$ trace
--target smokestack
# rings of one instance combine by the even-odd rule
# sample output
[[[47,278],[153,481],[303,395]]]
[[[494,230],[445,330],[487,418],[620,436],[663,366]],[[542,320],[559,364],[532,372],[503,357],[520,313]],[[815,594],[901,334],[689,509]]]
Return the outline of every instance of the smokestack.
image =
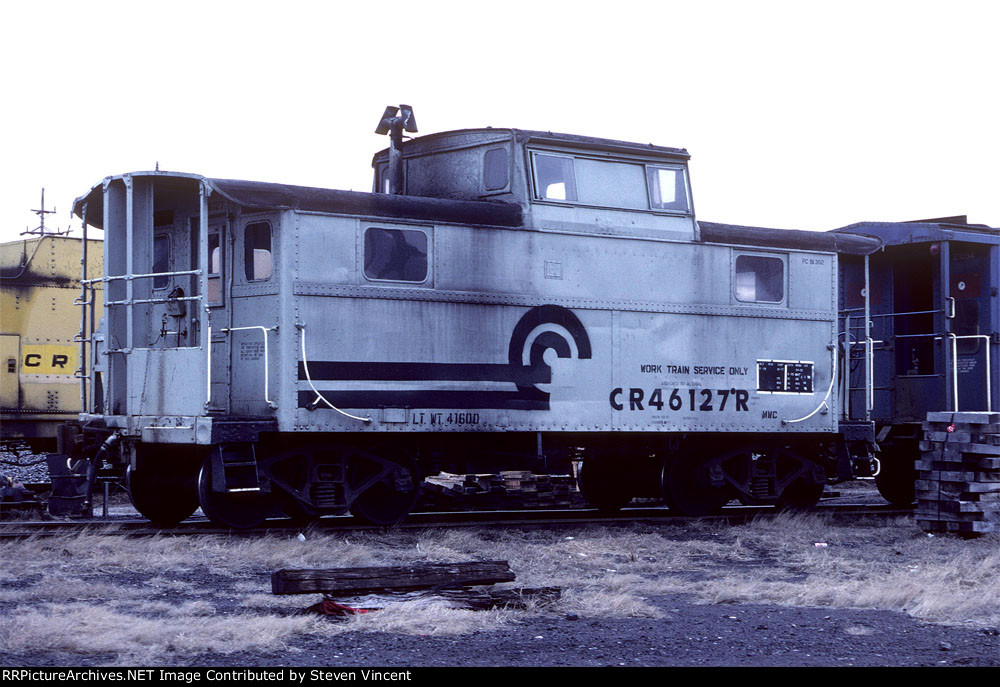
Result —
[[[389,192],[393,194],[402,194],[404,187],[402,144],[403,132],[417,133],[417,127],[411,106],[405,105],[398,106],[387,106],[375,133],[382,135],[389,134],[390,140],[388,177],[390,182]]]

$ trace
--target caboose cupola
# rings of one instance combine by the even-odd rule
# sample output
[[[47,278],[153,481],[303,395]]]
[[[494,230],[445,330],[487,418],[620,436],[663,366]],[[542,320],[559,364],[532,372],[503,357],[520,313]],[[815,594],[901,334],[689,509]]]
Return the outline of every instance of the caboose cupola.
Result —
[[[670,240],[698,239],[687,164],[689,153],[681,149],[550,132],[487,128],[452,131],[424,136],[384,149],[373,158],[375,192],[448,199],[503,201],[520,204],[528,225],[541,230],[608,234]],[[384,118],[380,131],[389,129]]]

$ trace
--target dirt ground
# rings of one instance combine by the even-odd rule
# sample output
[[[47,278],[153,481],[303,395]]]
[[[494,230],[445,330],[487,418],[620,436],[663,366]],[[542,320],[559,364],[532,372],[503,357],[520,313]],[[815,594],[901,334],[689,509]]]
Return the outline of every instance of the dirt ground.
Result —
[[[130,538],[91,534],[5,543],[0,563],[0,666],[356,666],[373,667],[474,666],[1000,666],[1000,537],[993,535],[972,540],[923,534],[908,517],[845,521],[809,514],[779,516],[737,526],[719,524],[588,526],[543,530],[407,530],[347,535],[305,530],[301,536]],[[554,605],[487,611],[462,610],[435,596],[342,600],[381,611],[339,619],[300,613],[320,596],[275,596],[270,593],[270,573],[282,568],[347,567],[461,560],[507,560],[517,577],[514,587],[560,586],[563,597]]]
[[[995,629],[957,628],[919,622],[901,612],[778,607],[767,605],[708,605],[693,603],[687,596],[664,596],[652,600],[663,615],[657,618],[593,618],[570,620],[564,615],[529,617],[496,629],[457,636],[441,636],[357,631],[327,636],[306,635],[283,642],[281,648],[226,652],[197,652],[176,654],[148,662],[123,661],[120,653],[113,651],[0,651],[2,666],[95,666],[124,665],[257,667],[376,666],[385,668],[483,666],[551,667],[566,666],[683,667],[718,666],[774,667],[815,666],[1000,666],[1000,646]]]

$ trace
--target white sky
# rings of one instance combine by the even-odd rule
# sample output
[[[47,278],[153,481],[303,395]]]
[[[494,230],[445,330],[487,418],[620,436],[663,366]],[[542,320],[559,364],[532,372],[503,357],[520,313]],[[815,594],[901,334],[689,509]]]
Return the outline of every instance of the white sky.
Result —
[[[964,214],[972,221],[1000,227],[1000,2],[856,2],[682,1],[590,3],[553,1],[353,3],[295,1],[60,2],[38,0],[5,4],[0,32],[0,91],[3,95],[0,182],[0,241],[36,225],[40,187],[58,211],[46,225],[79,227],[69,216],[72,200],[108,175],[159,167],[198,174],[368,191],[371,186],[370,156],[389,142],[373,133],[385,105],[412,104],[421,134],[486,125],[558,131],[688,148],[692,154],[691,171],[696,210],[702,220],[791,228],[828,229],[863,220],[901,220]]]

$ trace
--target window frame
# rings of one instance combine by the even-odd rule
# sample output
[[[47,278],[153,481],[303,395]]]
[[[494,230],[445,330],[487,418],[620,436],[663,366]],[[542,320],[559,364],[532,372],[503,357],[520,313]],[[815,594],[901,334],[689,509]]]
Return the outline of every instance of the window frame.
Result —
[[[568,159],[572,162],[575,162],[575,156],[571,154],[544,150],[530,150],[531,170],[531,180],[532,198],[533,202],[553,203],[573,205],[586,205],[578,200],[548,198],[542,195],[539,189],[539,177],[537,165],[537,159],[539,155]],[[573,164],[573,187],[574,195],[579,196],[576,180],[575,164]]]
[[[486,195],[499,194],[505,192],[510,188],[511,184],[512,155],[508,145],[504,145],[486,146],[483,155],[482,175],[481,180],[482,194]],[[492,188],[487,184],[487,158],[496,151],[503,151],[505,154],[505,162],[504,181],[503,186]]]
[[[550,150],[546,148],[532,148],[528,150],[530,165],[530,181],[531,201],[535,203],[598,208],[608,210],[630,212],[650,212],[656,214],[675,216],[693,216],[694,213],[687,165],[681,162],[654,162],[626,157],[615,157]],[[575,163],[577,159],[605,163],[633,165],[642,169],[643,188],[646,201],[645,207],[636,207],[603,205],[580,199],[579,174]],[[539,177],[536,158],[540,155],[570,159],[573,163],[573,178],[574,190],[577,200],[570,200],[544,197],[539,187]],[[653,207],[653,196],[650,184],[650,170],[667,169],[679,171],[683,180],[685,209],[681,210]]]
[[[781,253],[768,253],[738,250],[733,252],[733,257],[731,271],[731,294],[735,304],[763,307],[783,307],[787,305],[788,299],[789,276],[788,271],[788,255]],[[740,298],[737,279],[738,272],[737,267],[739,260],[744,257],[749,258],[775,260],[781,265],[781,297],[778,301],[754,299],[750,300]]]
[[[374,192],[386,195],[390,195],[391,194],[389,174],[388,175],[389,166],[388,162],[376,164],[375,182],[374,185]]]
[[[220,224],[215,225],[209,224],[208,235],[208,257],[206,263],[207,270],[206,279],[206,307],[217,307],[224,306],[226,301],[226,224]],[[213,235],[218,238],[219,264],[219,270],[217,274],[211,272],[212,260],[212,251],[211,242]],[[219,286],[219,297],[218,301],[209,300],[209,284],[213,279],[217,279]]]
[[[666,214],[684,216],[693,214],[693,205],[691,195],[689,179],[686,166],[682,164],[658,163],[645,163],[644,175],[647,186],[647,201],[651,211]],[[653,190],[650,184],[650,172],[659,169],[675,170],[681,173],[681,177],[683,181],[684,199],[686,209],[680,210],[668,208],[654,207],[653,202]]]
[[[250,285],[262,284],[271,281],[274,277],[276,272],[274,224],[269,218],[248,218],[243,225],[241,234],[241,238],[243,245],[243,266],[242,275],[245,284]],[[255,247],[251,249],[247,244],[249,227],[259,224],[266,224],[268,228],[268,252],[270,256],[270,271],[267,277],[259,278],[250,278],[247,274],[248,262],[247,264],[248,250],[258,250]]]
[[[433,247],[433,235],[430,227],[418,227],[410,225],[401,226],[384,223],[373,224],[361,223],[359,254],[359,271],[364,281],[382,284],[397,284],[409,286],[428,286],[432,283]],[[369,276],[366,267],[366,241],[369,231],[375,229],[389,231],[412,231],[424,235],[426,248],[425,253],[426,269],[423,279],[419,281],[396,279],[391,279]]]

